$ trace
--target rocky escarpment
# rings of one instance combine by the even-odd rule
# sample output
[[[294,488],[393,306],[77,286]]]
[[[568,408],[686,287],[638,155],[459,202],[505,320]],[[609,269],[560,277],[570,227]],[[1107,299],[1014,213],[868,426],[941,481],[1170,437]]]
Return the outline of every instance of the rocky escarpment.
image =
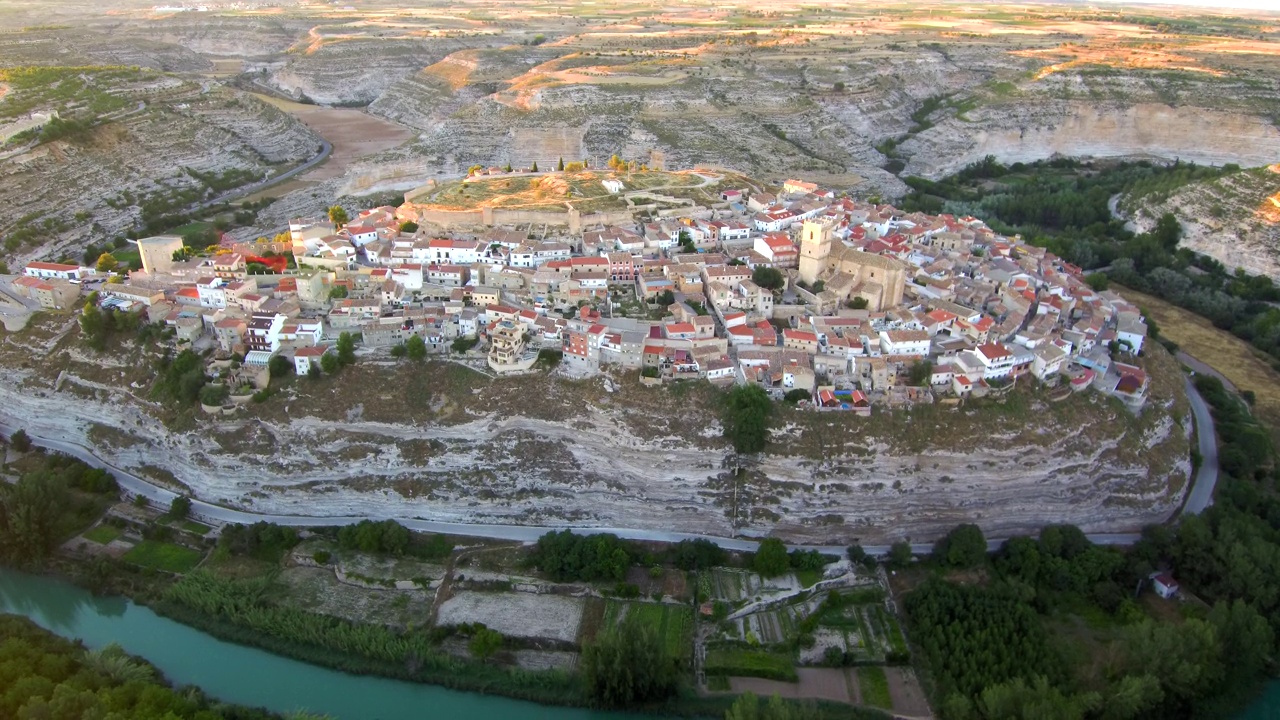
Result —
[[[876,413],[870,419],[781,409],[767,454],[738,458],[725,447],[714,411],[716,391],[704,385],[645,391],[633,379],[572,381],[540,377],[493,381],[455,366],[387,367],[363,361],[336,379],[298,385],[249,412],[253,419],[217,420],[200,415],[179,431],[166,430],[154,417],[158,410],[107,378],[142,376],[132,367],[92,371],[78,359],[63,364],[60,391],[51,389],[51,366],[12,371],[0,385],[0,413],[8,424],[97,447],[103,457],[146,476],[180,482],[202,499],[263,512],[414,517],[446,521],[643,528],[723,535],[775,533],[790,540],[826,543],[933,539],[960,521],[975,521],[994,537],[1033,531],[1046,523],[1071,522],[1094,531],[1129,531],[1163,519],[1176,509],[1187,486],[1189,415],[1175,363],[1156,350],[1147,367],[1159,379],[1143,415],[1135,418],[1113,402],[1091,394],[1054,402],[1044,393],[1017,393],[1006,402]]]
[[[1280,159],[1280,131],[1266,118],[1199,107],[1175,106],[1160,103],[1120,104],[1074,100],[986,107],[969,113],[965,119],[951,118],[915,136],[902,145],[902,152],[910,157],[906,173],[937,179],[991,154],[1004,163],[1035,161],[1053,156],[1080,157],[1154,157],[1214,165],[1230,164],[1261,165]]]
[[[1173,213],[1183,226],[1183,236],[1179,244],[1201,254],[1212,257],[1231,269],[1240,268],[1253,275],[1276,277],[1280,272],[1280,163],[1265,167],[1242,170],[1211,180],[1194,182],[1168,193],[1151,193],[1138,197],[1121,197],[1118,204],[1138,231],[1149,231],[1164,213]]]

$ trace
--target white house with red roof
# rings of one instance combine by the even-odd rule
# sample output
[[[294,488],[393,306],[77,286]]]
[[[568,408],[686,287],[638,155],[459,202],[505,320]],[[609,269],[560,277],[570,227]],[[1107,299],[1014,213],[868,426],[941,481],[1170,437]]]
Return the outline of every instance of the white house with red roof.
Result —
[[[297,349],[294,353],[294,359],[295,373],[300,376],[309,374],[313,366],[318,366],[321,358],[329,350],[329,346],[309,346]]]
[[[94,272],[88,268],[77,265],[37,261],[26,264],[24,271],[25,276],[46,279],[53,278],[67,280],[80,280]]]

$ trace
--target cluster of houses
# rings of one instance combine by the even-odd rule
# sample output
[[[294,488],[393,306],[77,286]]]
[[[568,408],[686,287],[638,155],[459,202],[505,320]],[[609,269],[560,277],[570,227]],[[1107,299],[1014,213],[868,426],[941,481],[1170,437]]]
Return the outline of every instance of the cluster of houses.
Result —
[[[774,193],[724,190],[717,206],[683,208],[648,221],[569,232],[543,226],[434,232],[411,205],[367,209],[341,228],[321,218],[291,221],[288,241],[229,243],[213,256],[186,258],[179,237],[163,236],[137,240],[143,268],[124,281],[100,286],[103,304],[124,309],[143,307],[152,319],[173,326],[177,341],[215,345],[224,353],[243,354],[246,365],[262,365],[283,352],[305,373],[339,332],[359,333],[363,346],[391,347],[419,335],[431,352],[448,352],[458,337],[480,341],[470,355],[499,373],[528,370],[543,350],[559,351],[567,371],[586,375],[610,366],[642,370],[647,383],[696,377],[718,383],[755,383],[776,396],[803,390],[817,408],[867,412],[876,403],[919,402],[997,392],[1026,376],[1075,390],[1094,388],[1140,408],[1150,380],[1131,359],[1143,350],[1147,330],[1139,310],[1114,293],[1095,291],[1083,281],[1081,271],[1041,248],[999,235],[977,218],[902,212],[891,206],[854,200],[794,179]],[[24,272],[34,284],[76,280],[86,269],[33,262]],[[269,258],[292,256],[296,270],[264,272]]]

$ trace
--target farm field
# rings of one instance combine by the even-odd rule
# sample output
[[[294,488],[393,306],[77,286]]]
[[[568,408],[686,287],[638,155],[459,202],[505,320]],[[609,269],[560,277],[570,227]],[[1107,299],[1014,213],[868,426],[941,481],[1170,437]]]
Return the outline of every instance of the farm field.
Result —
[[[204,555],[199,551],[174,544],[145,539],[122,557],[125,561],[144,567],[175,573],[185,573],[195,568]]]
[[[1260,358],[1249,343],[1213,326],[1208,320],[1153,296],[1117,286],[1116,291],[1148,312],[1158,325],[1161,335],[1176,343],[1182,351],[1213,368],[1239,389],[1255,392],[1257,400],[1253,410],[1266,425],[1273,429],[1273,439],[1280,441],[1280,373],[1276,372],[1267,361]]]
[[[646,626],[654,628],[670,655],[684,662],[688,661],[692,653],[693,631],[693,609],[686,605],[679,605],[609,600],[606,606],[604,618],[604,628],[614,627],[625,621],[636,621]]]
[[[124,533],[121,529],[111,525],[101,524],[84,533],[83,537],[93,542],[105,545],[120,537]]]

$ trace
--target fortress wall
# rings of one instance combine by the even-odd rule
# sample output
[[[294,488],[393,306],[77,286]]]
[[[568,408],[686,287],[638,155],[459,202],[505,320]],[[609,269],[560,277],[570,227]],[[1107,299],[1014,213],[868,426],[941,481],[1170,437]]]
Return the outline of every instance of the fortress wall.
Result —
[[[417,209],[418,222],[438,225],[445,228],[468,225],[483,225],[483,214],[480,210],[464,211],[426,210]]]

